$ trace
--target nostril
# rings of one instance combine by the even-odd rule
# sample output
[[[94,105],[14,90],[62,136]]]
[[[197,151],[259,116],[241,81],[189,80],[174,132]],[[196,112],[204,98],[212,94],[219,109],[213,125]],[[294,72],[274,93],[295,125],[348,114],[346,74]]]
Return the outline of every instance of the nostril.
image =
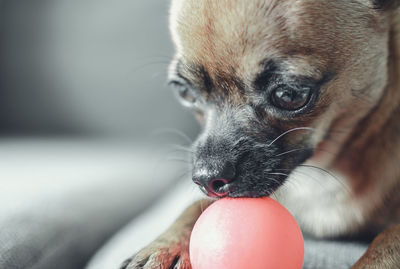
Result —
[[[217,159],[211,159],[207,162],[203,161],[199,161],[195,162],[195,166],[193,172],[192,179],[194,183],[198,185],[203,192],[210,196],[215,197],[221,197],[225,196],[231,192],[232,185],[231,182],[234,181],[236,174],[235,163],[230,161],[223,160]]]
[[[224,190],[224,186],[225,186],[229,184],[229,181],[225,179],[213,179],[210,184],[210,188],[213,192],[218,193],[224,193],[228,191],[226,190]]]

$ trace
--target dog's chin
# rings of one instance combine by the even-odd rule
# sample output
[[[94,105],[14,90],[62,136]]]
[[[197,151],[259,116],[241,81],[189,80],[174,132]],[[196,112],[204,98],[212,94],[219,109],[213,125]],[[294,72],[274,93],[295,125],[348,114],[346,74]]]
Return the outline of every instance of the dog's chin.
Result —
[[[280,184],[274,184],[272,187],[270,184],[263,186],[263,184],[254,185],[250,186],[241,186],[232,190],[226,195],[227,197],[236,198],[257,198],[268,197],[272,195],[283,183],[283,182]]]
[[[234,192],[230,193],[225,197],[236,198],[257,198],[268,197],[275,191],[266,190],[268,191],[256,191],[258,192],[252,191],[248,191]]]

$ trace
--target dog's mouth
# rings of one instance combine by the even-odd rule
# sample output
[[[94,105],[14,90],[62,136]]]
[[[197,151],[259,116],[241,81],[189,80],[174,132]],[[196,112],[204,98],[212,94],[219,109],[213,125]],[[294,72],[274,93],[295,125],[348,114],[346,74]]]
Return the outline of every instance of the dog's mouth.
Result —
[[[239,198],[247,197],[252,198],[256,198],[269,196],[285,183],[292,171],[307,160],[313,154],[312,150],[306,150],[299,154],[295,154],[284,156],[278,156],[278,154],[271,154],[270,149],[262,151],[259,149],[250,153],[244,158],[238,158],[239,161],[233,165],[227,165],[222,161],[218,161],[214,158],[206,157],[208,161],[198,162],[193,174],[193,180],[200,188],[200,190],[208,196],[214,198],[222,198],[226,197]]]
[[[197,182],[195,182],[203,193],[212,198],[223,198],[227,197],[236,198],[242,198],[247,197],[252,198],[256,198],[269,196],[286,181],[287,175],[285,178],[273,179],[273,182],[271,182],[271,178],[267,179],[268,183],[262,186],[262,184],[237,184],[235,181],[231,182],[225,179],[214,179],[210,186],[205,186]]]

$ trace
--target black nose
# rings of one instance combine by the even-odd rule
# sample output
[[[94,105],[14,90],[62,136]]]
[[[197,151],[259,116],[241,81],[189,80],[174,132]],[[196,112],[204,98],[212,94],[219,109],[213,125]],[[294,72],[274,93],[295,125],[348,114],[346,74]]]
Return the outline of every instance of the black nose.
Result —
[[[232,189],[232,183],[235,176],[235,166],[232,162],[228,162],[222,163],[218,161],[209,160],[209,161],[196,164],[193,171],[193,180],[196,184],[200,186],[203,192],[212,197],[222,197],[227,196]]]

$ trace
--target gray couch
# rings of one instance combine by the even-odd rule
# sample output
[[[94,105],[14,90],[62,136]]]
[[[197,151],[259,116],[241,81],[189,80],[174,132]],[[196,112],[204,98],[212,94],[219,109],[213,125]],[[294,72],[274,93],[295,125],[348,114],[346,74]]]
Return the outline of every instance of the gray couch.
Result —
[[[175,183],[183,166],[177,163],[165,162],[164,155],[150,145],[141,145],[125,142],[117,142],[104,139],[47,139],[3,139],[0,144],[0,268],[9,269],[35,268],[39,269],[70,268],[83,268],[89,259],[107,239],[157,200],[159,196]]]
[[[165,86],[165,71],[173,52],[167,28],[168,1],[144,0],[79,0],[2,0],[1,4],[0,43],[0,174],[0,269],[70,269],[85,268],[89,269],[116,268],[120,262],[164,230],[188,203],[200,195],[188,176],[182,178],[182,173],[187,171],[186,164],[172,160],[183,157],[170,150],[170,143],[185,144],[188,140],[181,135],[172,135],[166,128],[185,132],[192,140],[198,132],[198,127],[190,115],[177,104]],[[307,239],[305,268],[348,268],[366,248],[365,244],[349,242],[322,241]]]

